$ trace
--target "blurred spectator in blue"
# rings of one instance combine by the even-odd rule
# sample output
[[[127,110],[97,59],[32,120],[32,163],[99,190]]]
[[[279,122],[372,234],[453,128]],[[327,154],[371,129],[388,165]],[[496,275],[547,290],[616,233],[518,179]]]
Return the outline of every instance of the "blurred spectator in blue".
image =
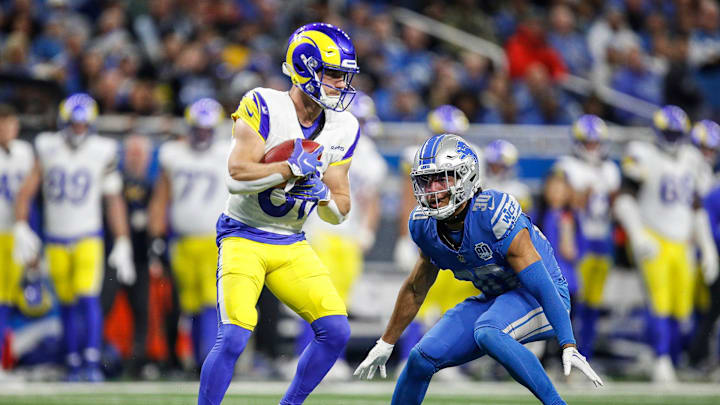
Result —
[[[166,55],[164,53],[163,38],[169,33],[175,33],[180,36],[186,38],[190,36],[193,30],[190,22],[186,15],[180,12],[176,6],[174,0],[154,0],[149,3],[149,9],[147,14],[138,15],[133,22],[133,29],[139,40],[145,55],[152,63],[158,65]]]
[[[616,90],[654,104],[659,105],[663,103],[662,96],[662,78],[658,73],[653,71],[647,61],[639,46],[631,46],[624,54],[624,64],[618,68],[612,78],[612,87]],[[647,123],[647,120],[624,110],[617,108],[615,114],[616,119],[621,123],[627,125],[642,125]]]
[[[405,88],[401,88],[394,93],[392,108],[390,112],[386,114],[387,120],[392,121],[421,121],[427,115],[427,109],[420,98],[419,94],[415,91],[406,87]],[[380,114],[381,120],[384,120]]]
[[[605,6],[605,9],[602,17],[595,20],[587,33],[587,41],[594,63],[592,77],[593,82],[597,85],[605,85],[609,84],[612,74],[613,68],[618,64],[623,49],[632,44],[638,43],[637,35],[629,29],[625,21],[623,5],[617,2],[611,2]]]
[[[592,70],[592,58],[585,37],[576,31],[575,16],[572,10],[566,4],[559,4],[552,8],[550,14],[550,20],[551,26],[548,36],[548,41],[551,46],[559,52],[570,73],[587,78]]]
[[[717,3],[710,0],[702,0],[700,4],[697,19],[697,29],[692,32],[689,47],[689,62],[697,71],[697,80],[701,91],[713,110],[713,116],[716,120],[720,115],[720,16]]]
[[[653,11],[646,17],[645,22],[644,29],[639,32],[640,39],[643,50],[648,54],[660,57],[667,57],[669,54],[669,36],[670,32],[667,22],[662,14],[658,11]]]
[[[48,61],[59,55],[63,50],[63,39],[65,35],[64,27],[60,20],[56,17],[48,20],[45,25],[42,33],[33,40],[32,47],[32,54],[38,59],[42,61]]]
[[[502,6],[499,12],[495,15],[494,20],[497,34],[501,43],[505,43],[511,35],[515,33],[517,29],[517,23],[531,12],[531,4],[526,0],[512,0],[510,1],[501,2]]]
[[[417,89],[421,89],[430,84],[432,77],[432,56],[428,49],[428,39],[426,34],[413,27],[405,26],[402,31],[403,47],[399,52],[391,55],[388,59],[389,66],[392,70],[404,76],[412,88]]]
[[[567,71],[567,69],[560,55],[548,42],[546,38],[544,26],[542,21],[538,15],[531,15],[524,19],[521,25],[519,25],[516,31],[508,40],[506,44],[506,52],[509,65],[510,79],[517,79],[525,77],[527,71],[532,65],[539,64],[545,67],[551,80],[560,80]]]
[[[452,103],[452,101],[461,89],[461,68],[454,58],[444,56],[436,58],[433,68],[432,75],[435,79],[429,89],[427,97],[423,97],[430,108],[434,108],[443,105]]]
[[[538,125],[568,125],[572,121],[569,114],[570,104],[563,91],[553,84],[548,71],[544,65],[536,63],[528,67],[523,81],[516,84],[514,90],[514,97],[518,106],[519,123]]]
[[[462,65],[461,77],[462,87],[466,90],[479,94],[487,85],[489,78],[489,61],[485,56],[469,51],[461,52],[460,58]]]
[[[432,3],[438,6],[435,8],[444,8],[445,12],[443,18],[436,18],[430,13],[431,7],[425,8],[425,14],[442,21],[452,26],[492,42],[497,42],[497,38],[493,22],[479,7],[480,2],[472,0],[456,0],[452,2],[448,2],[440,0],[436,0]]]
[[[481,101],[484,111],[482,122],[492,124],[514,124],[518,123],[518,115],[517,106],[511,90],[511,86],[508,76],[503,72],[497,72],[492,77],[487,88],[482,94]]]
[[[709,113],[703,98],[702,90],[699,85],[694,72],[688,62],[688,36],[684,35],[678,35],[670,41],[669,67],[664,79],[664,87],[663,104],[681,105],[692,119],[696,119]]]

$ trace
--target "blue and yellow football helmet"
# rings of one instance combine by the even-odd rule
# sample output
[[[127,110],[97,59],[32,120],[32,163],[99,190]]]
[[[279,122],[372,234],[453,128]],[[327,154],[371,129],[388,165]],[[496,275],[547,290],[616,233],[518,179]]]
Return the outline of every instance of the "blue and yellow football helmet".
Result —
[[[202,98],[188,106],[185,111],[185,117],[186,121],[190,127],[190,143],[193,148],[197,150],[205,150],[211,145],[213,140],[215,129],[222,121],[225,116],[224,108],[216,100],[209,98]]]
[[[441,105],[430,112],[427,117],[427,125],[433,134],[437,134],[448,133],[462,135],[469,129],[469,120],[463,111],[456,107],[451,105]]]
[[[687,115],[680,107],[673,105],[667,105],[656,111],[653,116],[653,127],[658,137],[658,143],[661,147],[669,152],[674,153],[685,136],[689,133],[691,124]]]
[[[77,147],[87,137],[88,133],[94,129],[94,123],[98,116],[98,104],[91,96],[85,93],[76,93],[67,98],[60,103],[58,118],[58,126],[61,130],[63,135],[70,146]]]
[[[291,78],[293,84],[324,108],[336,111],[344,111],[349,107],[356,94],[355,89],[350,85],[355,74],[359,73],[355,49],[349,36],[342,30],[330,24],[322,23],[311,23],[298,28],[289,38],[285,61],[282,67],[284,73]],[[324,74],[343,74],[344,88],[338,88],[323,82]],[[332,90],[335,94],[328,94],[326,90]]]
[[[515,145],[508,141],[501,139],[493,141],[486,146],[484,152],[486,163],[490,165],[498,165],[507,168],[513,168],[517,163],[519,153]]]
[[[382,132],[382,125],[377,115],[375,104],[371,97],[362,92],[358,91],[354,101],[353,102],[350,107],[350,111],[359,121],[361,132],[363,135],[367,135],[374,138]]]
[[[691,141],[703,154],[705,158],[710,164],[714,166],[717,154],[720,149],[720,125],[712,120],[703,120],[696,123],[691,130],[690,137]]]
[[[579,157],[591,163],[599,163],[605,158],[607,154],[608,128],[605,122],[600,117],[591,114],[581,115],[573,124],[570,133],[573,144],[573,151]]]

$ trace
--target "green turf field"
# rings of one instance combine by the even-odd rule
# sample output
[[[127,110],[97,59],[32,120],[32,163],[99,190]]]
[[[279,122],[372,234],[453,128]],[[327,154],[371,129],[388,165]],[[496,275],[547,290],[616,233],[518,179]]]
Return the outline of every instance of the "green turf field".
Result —
[[[94,384],[31,383],[0,384],[0,405],[191,405],[195,405],[197,400],[197,382],[166,383],[116,383]],[[674,386],[662,386],[638,383],[632,384],[612,383],[599,391],[585,384],[559,385],[559,391],[569,404],[586,405],[720,405],[720,384],[681,384]],[[515,383],[450,383],[432,384],[424,405],[490,404],[496,405],[536,405],[540,403],[522,387]],[[394,382],[367,383],[355,382],[351,383],[325,383],[306,401],[306,405],[389,405]],[[246,382],[233,382],[223,405],[277,405],[288,383]]]

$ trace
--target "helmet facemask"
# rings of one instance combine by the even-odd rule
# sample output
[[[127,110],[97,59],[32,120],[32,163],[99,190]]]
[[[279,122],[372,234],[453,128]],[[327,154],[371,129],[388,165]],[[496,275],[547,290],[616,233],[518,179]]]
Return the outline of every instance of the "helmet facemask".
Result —
[[[294,84],[323,108],[339,112],[344,111],[350,106],[357,93],[356,89],[350,85],[354,77],[357,72],[357,68],[345,68],[334,65],[330,65],[320,62],[319,63],[313,58],[303,58],[307,71],[312,73],[313,78],[303,84],[297,83]],[[326,74],[330,77],[335,79],[342,75],[345,86],[344,88],[335,87],[322,81]],[[287,75],[292,77],[292,74],[285,62],[283,65],[283,72]],[[327,90],[331,90],[334,95],[328,94]]]
[[[474,152],[462,139],[454,135],[439,135],[445,138],[439,147],[436,155],[431,158],[434,163],[424,163],[429,158],[424,158],[420,155],[426,150],[425,145],[437,137],[430,138],[417,152],[412,170],[410,174],[414,195],[424,213],[440,220],[447,219],[461,207],[463,203],[471,198],[480,186],[478,159]]]

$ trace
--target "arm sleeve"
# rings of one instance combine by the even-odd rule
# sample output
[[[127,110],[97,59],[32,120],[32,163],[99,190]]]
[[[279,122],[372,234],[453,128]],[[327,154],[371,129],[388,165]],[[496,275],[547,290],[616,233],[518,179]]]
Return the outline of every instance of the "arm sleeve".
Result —
[[[720,226],[717,225],[720,221],[720,217],[718,207],[718,202],[720,195],[720,187],[707,195],[704,199],[703,204],[708,215],[709,222],[716,245],[720,242]]]
[[[540,303],[547,318],[554,330],[558,341],[561,346],[567,344],[576,344],[573,333],[568,310],[565,306],[561,298],[542,261],[538,260],[518,273],[518,277],[522,283],[530,292],[536,300]]]

